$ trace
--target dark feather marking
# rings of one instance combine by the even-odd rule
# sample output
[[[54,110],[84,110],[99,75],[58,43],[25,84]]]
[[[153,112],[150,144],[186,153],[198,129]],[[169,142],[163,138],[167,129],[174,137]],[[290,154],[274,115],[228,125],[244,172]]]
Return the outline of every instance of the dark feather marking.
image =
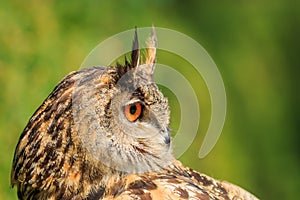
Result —
[[[196,194],[196,196],[194,196],[201,200],[211,200],[210,196],[207,194]],[[214,198],[214,200],[220,200],[215,198]]]
[[[118,196],[125,191],[125,187],[123,183],[122,182],[118,182],[111,188],[111,192],[113,196],[113,197],[117,197]]]
[[[54,149],[51,155],[50,154],[51,158],[50,156],[50,161],[56,161],[56,160],[58,156],[58,155],[55,151]],[[60,138],[60,140],[60,145],[62,142]]]
[[[147,180],[137,180],[129,184],[128,189],[139,189],[144,188],[142,189],[152,190],[157,188],[157,185],[150,180],[149,179]]]
[[[189,197],[189,196],[188,192],[184,189],[183,189],[180,187],[176,187],[174,192],[178,194],[179,194],[180,197],[186,199],[190,198]]]
[[[188,178],[191,178],[191,175],[185,171],[183,169],[182,171],[182,175]]]
[[[58,195],[62,198],[56,198],[59,199],[63,199],[63,196],[66,190],[66,185],[64,184],[62,184],[59,189],[60,193],[60,195]]]
[[[98,200],[102,198],[104,194],[105,189],[102,187],[101,187],[95,192],[91,192],[86,199],[87,200]]]
[[[72,138],[71,137],[68,137],[67,141],[68,140],[66,145],[63,151],[64,155],[65,154],[69,151],[69,149],[73,144]]]
[[[32,174],[31,176],[33,170],[34,169],[30,167],[31,163],[30,162],[27,168],[24,168],[28,170],[24,173],[26,173],[25,178],[25,183],[29,183],[27,182],[32,178]]]
[[[30,169],[30,167],[32,163],[28,160],[25,161],[27,161],[26,164],[24,162],[25,165],[23,169]]]
[[[50,134],[52,134],[56,125],[56,121],[53,120],[48,128],[48,129],[47,133]]]
[[[187,187],[188,186],[196,188],[201,191],[204,192],[205,190],[197,185],[196,185],[192,183],[187,183]]]
[[[214,186],[213,189],[215,191],[222,195],[227,195],[227,191],[220,185],[218,183],[218,186]]]
[[[35,183],[37,188],[40,188],[41,187],[43,182],[40,180],[42,180],[42,176],[44,176],[40,173],[38,174],[37,175],[36,181],[37,180]]]
[[[63,139],[62,134],[60,134],[57,139],[56,143],[56,147],[58,150],[61,146],[62,147],[64,137]]]
[[[37,130],[39,130],[39,129],[41,126],[43,122],[43,120],[39,120],[36,122],[37,123],[33,125],[32,123],[32,127],[33,126],[30,131],[30,136],[29,137],[34,135]]]
[[[37,162],[41,159],[41,155],[39,154],[35,154],[35,157],[33,158],[32,163],[36,163]]]
[[[67,143],[65,147],[63,152],[65,153],[63,154],[66,154],[71,146],[73,145],[73,142],[71,134],[72,134],[72,129],[70,125],[67,127],[66,133],[67,131]]]
[[[58,125],[55,129],[52,135],[52,141],[56,140],[60,140],[60,145],[57,144],[57,148],[61,147],[62,134],[59,134],[64,128],[65,121],[61,120]]]
[[[131,194],[138,195],[136,196],[140,196],[144,194],[145,194],[143,190],[144,189],[142,189],[138,188],[140,189],[135,189],[131,190]]]
[[[158,176],[160,179],[176,179],[177,177],[177,176],[169,174],[162,174]]]
[[[39,149],[40,148],[42,139],[40,138],[38,138],[35,142],[30,144],[30,149],[29,150],[31,153],[31,155],[36,156],[37,152]]]
[[[212,181],[208,180],[205,176],[201,176],[200,174],[195,172],[194,170],[190,170],[191,177],[192,175],[197,181],[201,183],[205,186],[208,186],[213,184]]]
[[[139,87],[132,93],[132,97],[131,95],[130,99],[136,98],[142,100],[140,101],[144,101],[145,97],[144,98],[145,95],[143,91],[142,91],[140,87]]]
[[[60,96],[58,100],[58,104],[65,104],[65,101],[66,103],[69,99],[71,95],[71,94],[68,90],[66,91]]]
[[[139,195],[139,196],[141,200],[152,200],[153,199],[150,194],[151,193],[145,193],[141,195]]]
[[[65,109],[65,112],[70,111],[72,107],[72,100],[70,100],[67,105]]]
[[[64,118],[64,113],[66,113],[66,110],[63,108],[59,107],[59,104],[58,107],[56,111],[56,115],[54,116],[54,120],[57,121],[59,121],[57,120],[63,116]]]
[[[81,173],[80,177],[78,190],[82,191],[83,189],[83,184],[85,176],[83,176],[87,173],[85,172],[88,171],[89,167],[86,163],[87,162],[82,162],[80,168]],[[91,180],[87,179],[85,180],[88,180],[91,184]]]
[[[41,112],[41,114],[44,114],[44,120],[47,121],[50,119],[54,111],[54,110],[50,108],[52,108],[52,104],[49,104],[44,111],[45,112]],[[38,120],[40,118],[39,116]]]
[[[138,151],[142,154],[147,154],[148,152],[141,148],[134,145],[132,145],[133,148]]]
[[[125,62],[125,66],[123,66],[119,63],[117,63],[117,73],[119,77],[123,76],[129,69],[128,65],[126,64],[126,60]]]
[[[15,168],[13,176],[14,178],[14,180],[18,180],[19,173],[23,165],[22,166],[19,162]]]

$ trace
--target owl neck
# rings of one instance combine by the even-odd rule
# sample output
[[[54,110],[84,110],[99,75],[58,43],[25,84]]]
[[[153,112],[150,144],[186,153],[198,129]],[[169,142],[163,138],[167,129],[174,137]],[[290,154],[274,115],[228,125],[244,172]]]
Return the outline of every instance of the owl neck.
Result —
[[[99,199],[108,193],[114,192],[112,191],[108,191],[108,188],[115,188],[115,185],[126,176],[134,174],[140,174],[145,172],[137,173],[132,173],[127,171],[123,171],[117,170],[102,163],[93,156],[86,151],[86,149],[77,146],[76,152],[78,157],[82,158],[77,160],[65,171],[64,176],[63,187],[67,189],[65,190],[58,189],[63,193],[61,197],[67,198],[71,197],[75,199],[77,198],[82,199]],[[172,161],[169,166],[161,167],[165,165],[163,165],[159,168],[154,169],[150,168],[146,171],[151,172],[159,172],[168,168],[174,165],[175,160],[172,156]]]
[[[115,196],[129,189],[135,185],[137,187],[143,187],[143,182],[140,182],[141,184],[136,185],[136,183],[139,183],[138,180],[141,180],[141,177],[156,177],[157,174],[167,174],[180,175],[186,176],[187,172],[185,167],[184,167],[180,161],[174,160],[175,161],[166,168],[159,171],[155,171],[147,172],[141,174],[116,172],[113,172],[113,174],[103,176],[102,183],[99,187],[92,190],[91,189],[88,195],[87,199],[101,199],[105,196],[111,196],[109,197]]]

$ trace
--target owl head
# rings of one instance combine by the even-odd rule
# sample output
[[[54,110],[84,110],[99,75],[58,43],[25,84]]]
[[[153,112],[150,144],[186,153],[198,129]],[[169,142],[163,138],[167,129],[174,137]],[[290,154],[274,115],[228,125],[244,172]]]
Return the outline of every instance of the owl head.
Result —
[[[95,161],[117,170],[132,173],[139,173],[156,170],[164,168],[174,160],[171,151],[169,128],[169,111],[168,102],[152,79],[156,60],[156,49],[157,43],[154,29],[147,42],[148,47],[146,55],[145,61],[141,61],[137,33],[135,33],[131,55],[131,62],[125,61],[125,66],[119,65],[111,67],[98,67],[83,69],[79,74],[80,78],[75,81],[72,99],[74,127],[83,146]]]

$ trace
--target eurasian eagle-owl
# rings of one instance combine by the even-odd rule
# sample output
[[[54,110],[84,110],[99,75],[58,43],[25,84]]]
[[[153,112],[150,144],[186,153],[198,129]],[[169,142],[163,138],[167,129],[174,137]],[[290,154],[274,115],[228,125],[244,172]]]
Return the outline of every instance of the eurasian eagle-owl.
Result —
[[[238,187],[227,182],[219,181],[186,167],[173,157],[169,131],[169,111],[168,102],[153,81],[153,75],[156,59],[156,36],[154,29],[147,42],[148,46],[145,62],[141,61],[136,31],[134,39],[130,63],[126,59],[124,65],[85,68],[71,73],[62,80],[33,115],[21,135],[15,151],[11,176],[11,184],[17,186],[19,199],[86,199],[90,200],[109,199],[195,199],[203,200],[214,199],[257,199],[253,195]]]

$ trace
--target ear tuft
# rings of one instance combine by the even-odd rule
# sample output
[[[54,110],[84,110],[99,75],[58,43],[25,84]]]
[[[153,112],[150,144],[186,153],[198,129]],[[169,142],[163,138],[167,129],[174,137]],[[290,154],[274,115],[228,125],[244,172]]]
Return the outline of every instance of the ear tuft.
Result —
[[[138,66],[139,65],[140,53],[138,40],[137,29],[135,26],[135,31],[134,38],[132,46],[131,59],[131,65],[133,68]]]
[[[147,51],[145,64],[151,64],[155,65],[156,61],[156,55],[157,41],[156,32],[154,26],[152,26],[152,31],[147,41]]]

